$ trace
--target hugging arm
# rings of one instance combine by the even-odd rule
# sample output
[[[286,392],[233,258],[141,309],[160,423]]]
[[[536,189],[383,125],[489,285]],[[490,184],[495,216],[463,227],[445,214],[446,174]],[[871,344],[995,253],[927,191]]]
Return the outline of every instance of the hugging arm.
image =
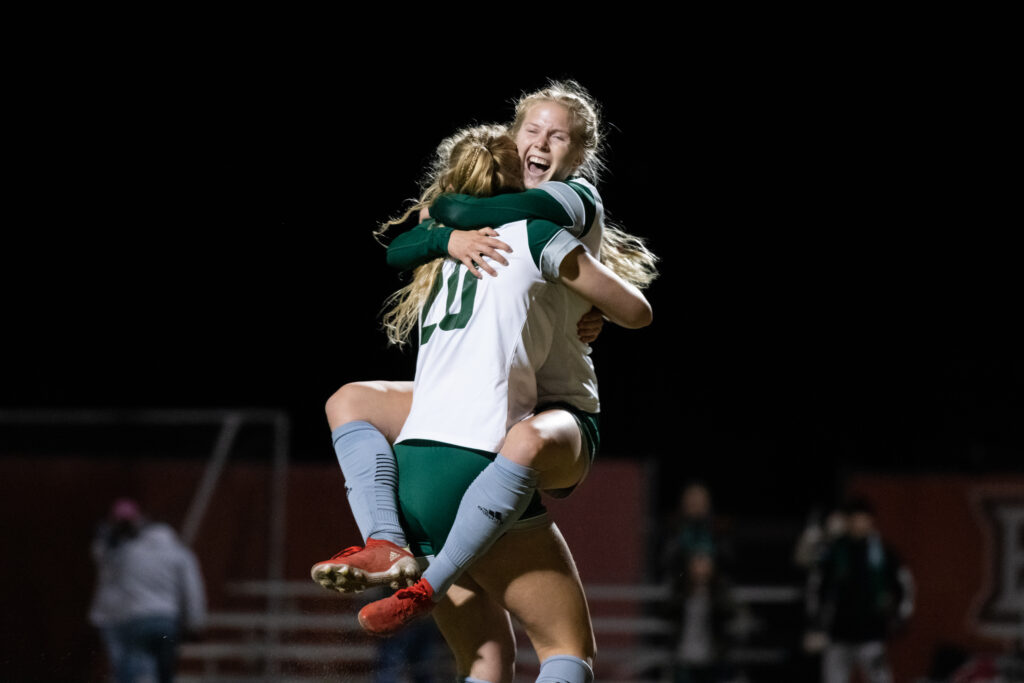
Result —
[[[608,319],[625,328],[634,329],[645,327],[652,322],[652,311],[649,303],[638,288],[624,281],[609,269],[591,256],[582,246],[578,246],[563,258],[558,276],[562,283],[601,310]]]
[[[463,263],[474,276],[481,277],[479,270],[484,270],[493,276],[497,274],[481,255],[507,266],[506,260],[499,250],[510,251],[509,246],[497,238],[497,233],[490,227],[520,220],[542,219],[564,228],[574,235],[584,234],[594,220],[597,205],[592,195],[581,184],[549,182],[536,189],[481,198],[458,194],[444,194],[437,198],[429,210],[430,218],[395,238],[388,247],[387,263],[398,270],[410,270],[435,258],[450,256]]]
[[[435,220],[429,219],[397,236],[388,247],[386,263],[399,270],[409,270],[437,258],[449,256],[463,263],[476,278],[481,277],[478,267],[494,276],[498,274],[481,256],[485,256],[507,266],[507,260],[501,255],[499,250],[512,251],[508,245],[497,238],[498,233],[491,228],[459,230],[437,224]]]
[[[430,215],[444,224],[462,229],[499,225],[524,219],[543,219],[565,228],[571,228],[576,220],[551,193],[541,189],[531,189],[523,192],[503,194],[484,198],[473,197],[469,195],[449,194],[441,195],[430,208]]]

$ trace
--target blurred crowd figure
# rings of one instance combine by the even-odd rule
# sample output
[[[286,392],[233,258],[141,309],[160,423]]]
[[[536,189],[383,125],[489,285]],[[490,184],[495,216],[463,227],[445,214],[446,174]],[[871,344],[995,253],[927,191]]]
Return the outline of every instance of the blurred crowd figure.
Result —
[[[439,630],[432,618],[416,620],[394,635],[380,641],[374,668],[374,683],[438,683],[451,680],[451,675],[442,677],[439,669],[445,668],[440,665],[441,660],[449,654]]]
[[[733,644],[732,627],[740,608],[733,602],[730,583],[722,567],[727,567],[732,554],[729,536],[713,513],[711,492],[704,483],[693,482],[685,485],[680,494],[678,511],[670,532],[663,563],[671,591],[665,616],[675,624],[672,675],[674,683],[721,683],[738,680],[739,673],[729,663],[729,648]]]
[[[893,678],[886,651],[886,641],[903,627],[913,612],[914,589],[911,575],[892,548],[885,543],[878,530],[873,509],[865,499],[850,500],[842,509],[810,525],[797,544],[795,560],[808,571],[807,610],[809,626],[804,642],[805,651],[821,657],[821,680],[825,683],[848,683],[856,667],[866,683],[892,683]]]
[[[195,636],[203,626],[206,612],[205,591],[197,560],[191,550],[183,544],[170,526],[147,519],[136,501],[124,497],[114,502],[109,514],[99,525],[92,548],[98,571],[97,585],[89,615],[91,623],[98,628],[107,651],[113,680],[117,683],[149,681],[169,682],[173,680],[178,658],[178,646],[182,639]]]

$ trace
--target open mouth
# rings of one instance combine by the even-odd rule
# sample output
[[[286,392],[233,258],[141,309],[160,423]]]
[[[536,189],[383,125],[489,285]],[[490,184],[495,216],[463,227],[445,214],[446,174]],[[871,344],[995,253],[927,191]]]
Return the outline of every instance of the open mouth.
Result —
[[[527,157],[527,167],[530,172],[534,174],[541,174],[546,172],[550,169],[551,164],[536,156],[531,155]]]

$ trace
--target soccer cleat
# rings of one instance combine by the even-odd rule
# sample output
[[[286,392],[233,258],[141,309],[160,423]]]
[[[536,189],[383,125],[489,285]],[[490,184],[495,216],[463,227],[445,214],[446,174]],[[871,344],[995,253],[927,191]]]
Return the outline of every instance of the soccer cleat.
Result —
[[[412,621],[430,613],[436,604],[432,599],[434,592],[429,583],[423,578],[410,587],[399,590],[391,596],[371,603],[363,607],[358,614],[359,623],[365,631],[374,635],[385,636],[395,633]]]
[[[365,547],[353,546],[341,551],[328,560],[316,563],[311,570],[311,575],[314,581],[326,588],[342,592],[359,592],[371,587],[389,585],[393,588],[400,588],[411,585],[419,578],[420,570],[415,558],[408,550],[386,540],[381,540],[370,538]]]

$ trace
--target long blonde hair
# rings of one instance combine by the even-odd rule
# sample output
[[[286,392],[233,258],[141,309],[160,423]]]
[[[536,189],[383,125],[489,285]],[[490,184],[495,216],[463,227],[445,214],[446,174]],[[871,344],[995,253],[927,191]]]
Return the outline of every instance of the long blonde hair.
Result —
[[[522,126],[529,111],[534,105],[543,102],[555,102],[565,107],[569,114],[570,134],[574,151],[580,152],[581,163],[572,173],[597,184],[606,165],[603,159],[604,145],[600,108],[597,102],[584,87],[574,80],[549,81],[546,87],[521,95],[515,106],[515,117],[509,129],[514,138]],[[621,278],[642,289],[648,287],[658,274],[657,267],[658,257],[649,250],[644,239],[631,234],[606,219],[600,249],[600,260]]]
[[[523,189],[522,168],[516,144],[503,125],[481,125],[461,130],[443,141],[438,147],[419,200],[401,215],[382,224],[376,234],[381,234],[391,226],[403,222],[413,213],[429,205],[445,191],[482,197]],[[390,344],[404,346],[417,324],[420,312],[438,275],[444,259],[439,258],[415,268],[411,282],[397,291],[385,301],[382,322]]]

